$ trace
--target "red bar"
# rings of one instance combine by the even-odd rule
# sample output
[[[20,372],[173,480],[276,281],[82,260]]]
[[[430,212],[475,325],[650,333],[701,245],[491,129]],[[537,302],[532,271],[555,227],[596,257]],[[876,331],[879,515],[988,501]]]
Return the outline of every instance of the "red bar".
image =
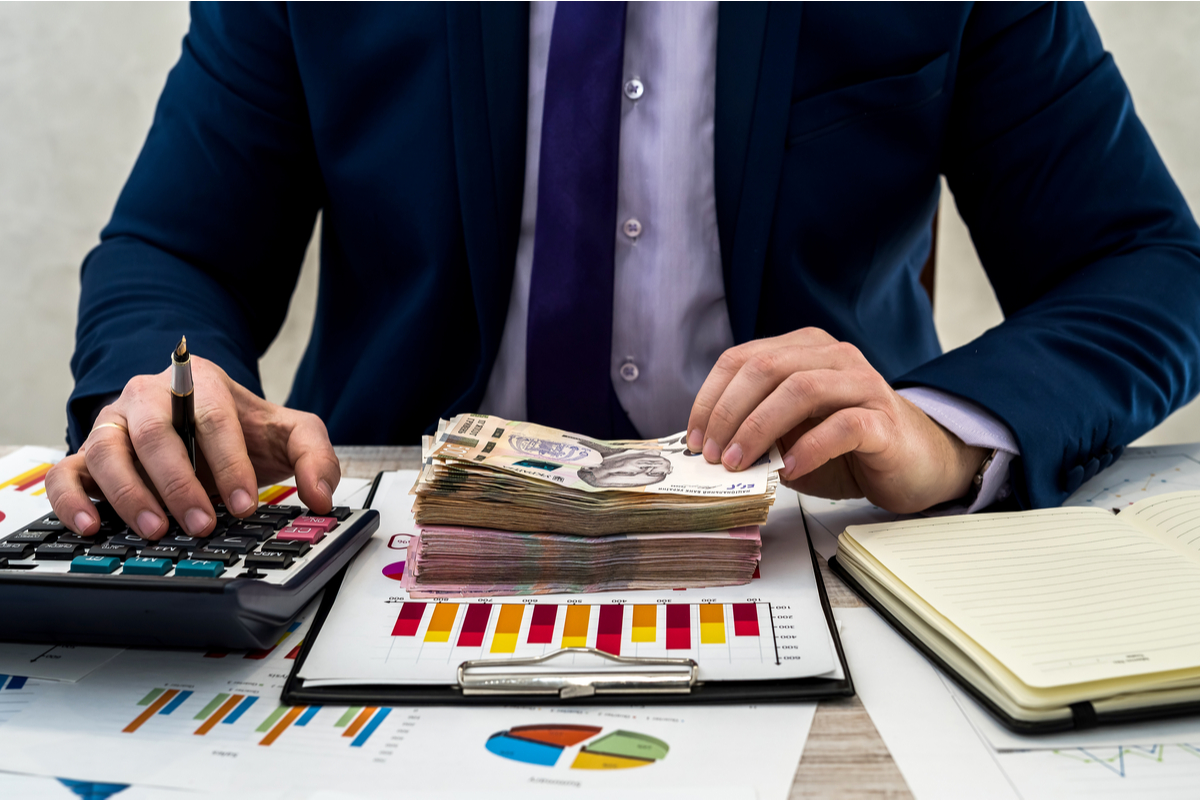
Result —
[[[690,635],[690,606],[682,604],[667,604],[666,608],[666,646],[667,650],[682,649],[686,650],[691,648]]]
[[[284,657],[287,659],[292,660],[296,659],[298,655],[303,644],[303,639]]]
[[[761,579],[760,571],[760,567],[761,561],[756,566],[754,571],[752,575],[752,579]]]
[[[552,643],[558,610],[558,605],[535,605],[527,640],[527,644],[548,644]]]
[[[404,602],[392,632],[392,636],[415,636],[423,616],[426,604],[420,603]]]
[[[734,632],[736,636],[759,636],[759,628],[756,604],[747,603],[745,604],[733,604],[732,608],[734,624]]]
[[[621,640],[623,617],[623,605],[601,605],[599,609],[599,613],[597,633],[597,649],[615,655],[620,655]]]
[[[485,604],[469,604],[457,644],[460,647],[481,647],[493,606]]]
[[[206,658],[224,658],[229,654],[229,650],[211,650],[206,652],[204,656]]]

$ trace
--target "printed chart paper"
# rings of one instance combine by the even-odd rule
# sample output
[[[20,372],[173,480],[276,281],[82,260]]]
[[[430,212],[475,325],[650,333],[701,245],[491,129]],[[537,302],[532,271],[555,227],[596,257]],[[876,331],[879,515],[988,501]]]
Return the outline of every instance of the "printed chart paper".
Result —
[[[277,698],[307,627],[310,611],[271,650],[246,652],[128,650],[77,685],[28,681],[19,692],[23,704],[0,718],[0,769],[60,778],[219,792],[274,793],[291,798],[318,792],[393,796],[400,785],[407,795],[440,792],[493,796],[505,792],[554,797],[565,789],[628,796],[636,792],[706,792],[728,786],[727,797],[749,789],[762,798],[786,798],[816,704],[687,707],[491,708],[282,706]]]
[[[1116,745],[1100,743],[1079,747],[1066,746],[1005,752],[995,749],[971,721],[949,681],[869,608],[837,609],[835,613],[842,626],[841,636],[858,694],[917,800],[958,800],[963,797],[1027,800],[1086,800],[1103,797],[1124,800],[1195,798],[1200,781],[1200,740],[1145,742],[1149,727],[1143,724],[1128,732],[1138,741]],[[1166,721],[1158,731],[1165,737],[1177,736],[1187,731]],[[1040,746],[1039,737],[1021,737],[1032,748]],[[1119,728],[1101,735],[1109,737],[1127,729]]]
[[[370,683],[454,683],[458,665],[467,660],[540,656],[563,647],[590,646],[621,656],[688,657],[698,661],[701,680],[789,678],[828,674],[835,670],[832,642],[821,607],[798,504],[781,499],[762,530],[763,554],[758,576],[747,585],[666,591],[638,591],[528,597],[454,598],[441,602],[410,599],[400,585],[409,538],[415,533],[409,491],[417,474],[410,471],[385,474],[372,505],[381,511],[381,527],[352,563],[330,614],[301,671],[309,687]]]

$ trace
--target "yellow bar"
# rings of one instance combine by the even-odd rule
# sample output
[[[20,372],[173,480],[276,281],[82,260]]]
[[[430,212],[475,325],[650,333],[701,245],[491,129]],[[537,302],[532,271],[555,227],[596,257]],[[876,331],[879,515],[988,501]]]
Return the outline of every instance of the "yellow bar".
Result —
[[[448,642],[458,610],[460,604],[440,603],[435,605],[434,611],[424,639],[425,642]]]
[[[587,638],[591,607],[586,605],[569,605],[567,609],[561,647],[583,647],[587,645]]]
[[[513,653],[518,639],[522,617],[525,609],[524,605],[510,604],[502,604],[491,644],[490,653]]]
[[[631,641],[636,643],[641,642],[653,643],[656,639],[657,605],[635,605],[633,608]]]
[[[0,484],[0,489],[15,485],[19,486],[31,480],[45,475],[53,465],[49,464],[41,464]]]
[[[725,636],[724,609],[721,604],[699,604],[700,630],[700,644],[723,644],[726,640]]]

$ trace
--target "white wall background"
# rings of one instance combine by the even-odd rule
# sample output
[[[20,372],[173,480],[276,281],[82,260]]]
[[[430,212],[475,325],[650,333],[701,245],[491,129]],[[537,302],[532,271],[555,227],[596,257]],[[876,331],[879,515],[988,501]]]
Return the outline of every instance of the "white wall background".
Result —
[[[72,352],[79,264],[95,242],[140,148],[168,70],[177,59],[188,16],[183,3],[0,3],[0,444],[61,444],[65,427],[65,402],[72,385],[68,363]],[[1088,3],[1096,24],[1129,84],[1139,112],[1193,209],[1200,209],[1200,150],[1195,143],[1200,132],[1200,3]],[[936,321],[943,347],[955,347],[1000,321],[1001,316],[964,227],[947,192],[939,237]],[[268,398],[282,402],[308,337],[315,303],[316,266],[312,247],[287,322],[261,365]],[[1179,412],[1139,443],[1200,441],[1200,403]]]

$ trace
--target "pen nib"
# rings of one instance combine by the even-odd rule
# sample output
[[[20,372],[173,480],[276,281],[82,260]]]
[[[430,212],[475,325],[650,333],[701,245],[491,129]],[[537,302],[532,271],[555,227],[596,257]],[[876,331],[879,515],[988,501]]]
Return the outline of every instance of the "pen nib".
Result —
[[[173,354],[173,360],[181,363],[189,359],[189,354],[187,349],[186,336],[183,336],[179,344]]]

